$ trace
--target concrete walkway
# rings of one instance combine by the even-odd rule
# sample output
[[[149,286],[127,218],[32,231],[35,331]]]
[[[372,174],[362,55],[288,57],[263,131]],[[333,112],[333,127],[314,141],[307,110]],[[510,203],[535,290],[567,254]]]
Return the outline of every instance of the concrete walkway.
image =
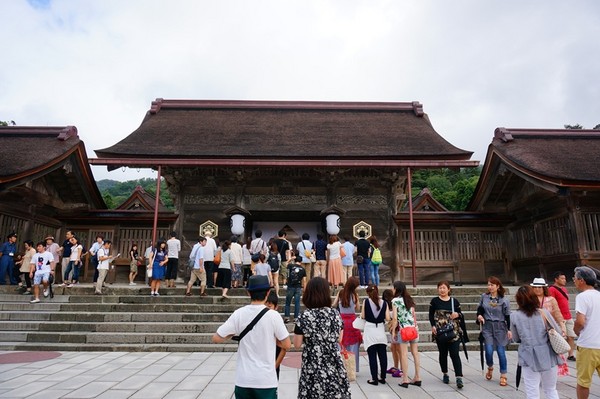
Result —
[[[57,398],[104,398],[108,399],[131,398],[149,399],[158,398],[185,398],[228,399],[233,397],[236,353],[98,352],[0,352],[0,398],[52,399]],[[356,399],[421,398],[470,398],[474,399],[491,398],[525,398],[522,381],[519,392],[515,390],[516,351],[507,352],[509,367],[509,387],[499,387],[497,371],[492,381],[486,381],[481,372],[479,352],[469,352],[470,361],[463,360],[465,388],[457,390],[451,371],[451,384],[442,384],[437,352],[422,352],[421,357],[423,386],[419,387],[410,386],[407,390],[398,385],[399,379],[388,377],[386,385],[372,386],[365,382],[369,379],[368,362],[365,353],[361,358],[357,381],[351,383],[352,397]],[[279,399],[297,398],[297,383],[299,375],[300,352],[288,353],[280,372]],[[576,384],[574,362],[569,362],[571,376],[559,377],[558,389],[561,398],[576,398],[575,388]],[[590,398],[600,398],[600,379],[595,375]],[[391,353],[388,359],[391,365]]]

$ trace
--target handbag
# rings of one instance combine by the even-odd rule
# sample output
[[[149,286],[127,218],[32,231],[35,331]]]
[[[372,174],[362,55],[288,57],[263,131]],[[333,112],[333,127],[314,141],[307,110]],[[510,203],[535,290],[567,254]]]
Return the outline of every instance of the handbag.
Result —
[[[454,322],[450,319],[446,324],[436,329],[436,333],[435,338],[438,343],[448,343],[456,338],[456,334]],[[454,302],[453,298],[450,298],[452,310],[452,313],[454,313]]]
[[[217,251],[214,257],[213,262],[216,266],[220,265],[221,259],[221,250],[217,250]]]
[[[400,334],[402,341],[407,342],[409,342],[417,339],[418,337],[418,333],[417,329],[413,326],[408,326],[400,329]]]
[[[570,346],[563,336],[552,327],[547,318],[543,310],[541,311],[545,323],[549,341],[552,348],[554,352],[558,355],[564,354],[569,352]]]
[[[353,352],[349,352],[344,347],[341,351],[342,358],[346,371],[349,381],[356,381],[356,360]]]
[[[366,320],[360,317],[358,317],[353,321],[352,326],[356,329],[357,329],[361,331],[364,331]]]
[[[346,253],[344,248],[342,247],[344,246],[340,246],[340,255],[342,258],[346,257]]]

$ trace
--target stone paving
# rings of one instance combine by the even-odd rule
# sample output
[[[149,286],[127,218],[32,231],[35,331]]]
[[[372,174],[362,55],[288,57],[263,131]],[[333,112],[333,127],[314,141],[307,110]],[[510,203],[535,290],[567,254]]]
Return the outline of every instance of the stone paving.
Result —
[[[52,399],[57,398],[104,398],[108,399],[131,398],[168,398],[185,399],[189,398],[226,399],[233,398],[233,384],[235,369],[236,353],[179,352],[175,353],[159,352],[0,352],[0,398]],[[465,387],[457,390],[451,371],[451,384],[442,384],[436,352],[421,352],[423,386],[419,387],[411,386],[407,389],[398,386],[399,379],[388,377],[386,385],[372,386],[366,383],[369,378],[367,355],[361,356],[357,381],[351,383],[353,399],[430,398],[441,397],[445,399],[462,398],[482,399],[487,398],[525,398],[522,381],[520,391],[515,390],[516,351],[507,352],[509,367],[509,387],[499,387],[497,371],[492,381],[486,381],[481,371],[479,353],[470,350],[468,363],[462,353]],[[280,372],[279,399],[296,398],[299,373],[299,352],[288,353]],[[559,377],[558,389],[561,398],[576,398],[575,388],[576,384],[574,362],[569,362],[571,376]],[[595,375],[590,398],[600,398],[600,378]],[[391,365],[391,354],[387,354]]]

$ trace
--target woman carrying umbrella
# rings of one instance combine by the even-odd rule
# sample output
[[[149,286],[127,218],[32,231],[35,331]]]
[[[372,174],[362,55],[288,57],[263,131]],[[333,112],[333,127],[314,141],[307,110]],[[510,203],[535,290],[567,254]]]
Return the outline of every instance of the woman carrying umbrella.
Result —
[[[494,366],[493,359],[494,347],[498,355],[500,370],[500,386],[507,386],[507,368],[506,347],[513,336],[509,329],[510,323],[510,304],[508,298],[504,297],[505,291],[500,280],[493,276],[488,278],[488,292],[482,294],[477,313],[477,322],[482,324],[482,335],[484,340],[485,350],[485,358],[488,369],[485,376],[488,381],[492,379]]]

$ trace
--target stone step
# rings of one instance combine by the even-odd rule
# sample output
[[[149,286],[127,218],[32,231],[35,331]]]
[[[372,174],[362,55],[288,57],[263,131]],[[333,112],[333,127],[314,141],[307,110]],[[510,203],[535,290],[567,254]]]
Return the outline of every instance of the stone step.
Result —
[[[211,313],[189,313],[167,312],[147,313],[115,312],[106,314],[101,312],[92,313],[70,312],[59,312],[37,311],[26,312],[20,311],[7,311],[0,313],[0,321],[48,321],[91,322],[167,322],[175,323],[184,322],[224,322],[230,316],[230,312],[222,313],[217,312]]]

